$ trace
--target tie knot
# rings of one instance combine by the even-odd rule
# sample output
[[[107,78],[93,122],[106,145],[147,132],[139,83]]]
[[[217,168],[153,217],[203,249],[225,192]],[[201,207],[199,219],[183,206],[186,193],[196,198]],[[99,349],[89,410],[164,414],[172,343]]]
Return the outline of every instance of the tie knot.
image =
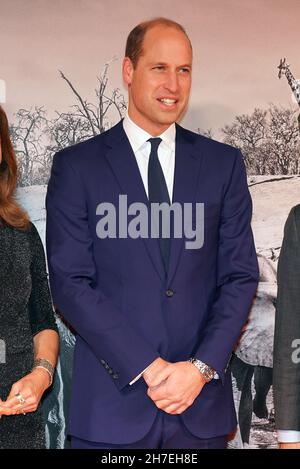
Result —
[[[162,140],[162,139],[158,137],[156,138],[150,138],[146,141],[149,141],[151,144],[151,152],[153,151],[157,152],[158,147],[160,144]]]

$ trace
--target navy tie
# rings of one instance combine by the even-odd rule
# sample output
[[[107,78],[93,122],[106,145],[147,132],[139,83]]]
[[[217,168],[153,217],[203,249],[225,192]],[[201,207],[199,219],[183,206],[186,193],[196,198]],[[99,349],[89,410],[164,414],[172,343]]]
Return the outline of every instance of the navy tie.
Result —
[[[164,176],[158,157],[158,152],[157,154],[158,147],[162,140],[161,138],[151,138],[148,140],[151,144],[151,151],[149,159],[148,170],[148,183],[149,203],[158,203],[167,202],[170,206],[170,200],[168,191],[166,183]],[[170,238],[162,238],[161,231],[160,229],[160,234],[159,241],[161,253],[165,268],[166,272],[167,272],[169,260],[170,248]]]

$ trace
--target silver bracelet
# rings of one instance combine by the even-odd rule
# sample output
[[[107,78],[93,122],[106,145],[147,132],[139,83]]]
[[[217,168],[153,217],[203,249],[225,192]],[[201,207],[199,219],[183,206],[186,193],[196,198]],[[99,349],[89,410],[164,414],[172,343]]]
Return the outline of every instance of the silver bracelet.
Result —
[[[55,371],[53,366],[52,365],[47,359],[41,358],[37,358],[34,360],[33,369],[38,368],[42,368],[48,372],[50,378],[50,382],[49,386],[51,386],[53,381],[54,371]]]

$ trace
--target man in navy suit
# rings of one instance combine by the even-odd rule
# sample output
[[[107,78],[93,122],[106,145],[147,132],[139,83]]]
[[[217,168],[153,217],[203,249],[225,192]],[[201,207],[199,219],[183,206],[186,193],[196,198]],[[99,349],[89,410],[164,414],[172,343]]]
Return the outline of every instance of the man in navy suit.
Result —
[[[162,17],[139,24],[128,36],[123,64],[123,78],[129,93],[128,114],[118,124],[100,135],[55,154],[46,200],[47,214],[47,250],[51,287],[54,303],[77,332],[69,428],[73,448],[226,448],[226,437],[236,427],[229,363],[232,351],[247,317],[258,282],[258,268],[250,223],[252,210],[242,155],[239,150],[184,129],[177,124],[187,107],[191,86],[192,48],[189,38],[181,25]],[[152,204],[192,206],[192,226],[197,220],[197,203],[204,205],[204,225],[196,226],[195,237],[203,229],[204,239],[202,247],[187,247],[187,235],[176,236],[173,224],[168,238],[159,231],[159,236],[127,236],[121,226],[124,215],[118,215],[114,221],[107,218],[107,236],[100,236],[102,215],[106,215],[102,205],[120,210],[120,196],[125,196],[131,219],[137,203],[149,209]]]

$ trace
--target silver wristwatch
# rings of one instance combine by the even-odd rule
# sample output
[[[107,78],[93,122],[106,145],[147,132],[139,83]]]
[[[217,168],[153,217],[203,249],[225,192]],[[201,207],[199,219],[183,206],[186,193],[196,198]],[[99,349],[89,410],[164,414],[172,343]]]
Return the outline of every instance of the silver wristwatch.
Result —
[[[208,382],[212,380],[214,378],[215,374],[215,370],[207,365],[205,363],[198,359],[194,358],[190,358],[188,361],[192,363],[195,367],[196,366],[203,376],[206,382]]]

